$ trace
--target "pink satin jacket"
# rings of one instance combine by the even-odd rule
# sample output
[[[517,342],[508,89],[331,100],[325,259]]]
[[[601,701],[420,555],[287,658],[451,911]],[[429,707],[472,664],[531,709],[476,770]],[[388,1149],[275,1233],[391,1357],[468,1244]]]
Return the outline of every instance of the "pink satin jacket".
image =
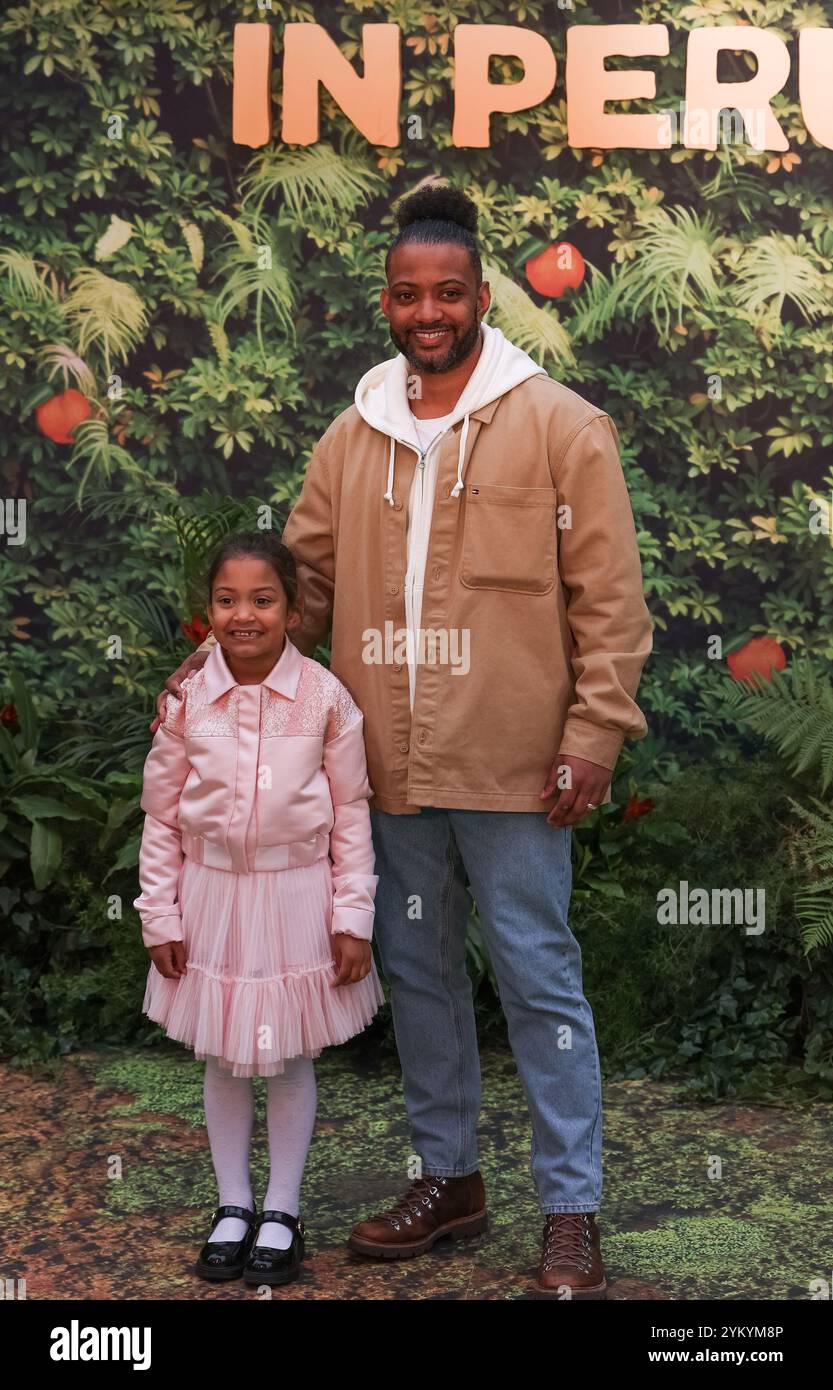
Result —
[[[203,668],[182,681],[183,698],[168,695],[165,717],[156,732],[145,764],[141,807],[146,813],[141,845],[139,872],[142,893],[133,903],[140,917],[146,947],[182,939],[178,889],[184,854],[212,867],[240,873],[297,867],[329,854],[333,869],[332,934],[344,933],[368,940],[372,937],[376,883],[368,799],[374,794],[367,778],[362,715],[346,688],[322,665],[302,655],[287,636],[281,657],[261,684],[239,685],[231,674],[219,644],[213,648]]]

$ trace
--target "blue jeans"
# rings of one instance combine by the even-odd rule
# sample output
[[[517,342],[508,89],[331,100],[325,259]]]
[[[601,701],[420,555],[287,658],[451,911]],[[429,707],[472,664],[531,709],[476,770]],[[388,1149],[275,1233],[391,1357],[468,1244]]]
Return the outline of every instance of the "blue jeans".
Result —
[[[377,875],[375,933],[382,965],[391,989],[392,1012],[413,1147],[426,1172],[448,1176],[466,1175],[478,1169],[477,1126],[481,1101],[481,1080],[471,982],[465,967],[467,923],[473,896],[498,985],[512,1050],[530,1112],[532,1126],[531,1169],[542,1213],[597,1211],[601,1200],[601,1077],[592,1010],[583,993],[580,948],[566,921],[572,885],[571,829],[549,826],[545,814],[424,808],[419,815],[396,815],[371,809]]]

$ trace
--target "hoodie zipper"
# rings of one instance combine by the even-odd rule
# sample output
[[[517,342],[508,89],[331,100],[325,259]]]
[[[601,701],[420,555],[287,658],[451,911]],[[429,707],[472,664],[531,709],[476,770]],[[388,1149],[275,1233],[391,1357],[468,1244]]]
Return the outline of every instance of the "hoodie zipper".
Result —
[[[425,485],[424,481],[425,475],[425,461],[428,453],[448,432],[451,426],[447,426],[441,434],[434,437],[427,449],[423,449],[421,445],[415,450],[418,454],[419,480],[419,512],[418,523],[420,528],[424,527]],[[411,568],[407,568],[405,584],[407,594],[409,583],[410,587],[411,604],[413,602],[413,588],[414,574]],[[410,517],[410,526],[412,529],[417,521],[416,517]]]
[[[424,491],[425,460],[427,451],[424,451],[420,446],[418,463],[419,471],[419,521],[420,527],[423,523]],[[410,569],[406,569],[406,590],[409,580],[413,584],[413,576]],[[414,526],[415,518],[411,516],[410,521],[411,529]]]

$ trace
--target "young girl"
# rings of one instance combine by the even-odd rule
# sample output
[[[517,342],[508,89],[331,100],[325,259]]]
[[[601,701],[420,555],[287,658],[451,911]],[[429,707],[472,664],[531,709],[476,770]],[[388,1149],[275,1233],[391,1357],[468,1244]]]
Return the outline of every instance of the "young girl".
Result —
[[[304,1224],[298,1220],[300,1187],[315,1120],[316,1086],[313,1061],[325,1046],[341,1043],[367,1026],[384,1000],[370,947],[377,879],[371,837],[362,715],[338,678],[296,649],[288,635],[304,616],[293,556],[270,532],[247,532],[226,539],[212,558],[207,581],[208,615],[217,642],[203,667],[182,681],[182,699],[171,695],[145,764],[141,807],[146,812],[140,856],[141,896],[134,900],[151,960],[142,1011],[203,1060],[205,1115],[219,1198],[208,1239],[194,1268],[205,1279],[244,1278],[249,1284],[282,1283],[296,1277],[304,1251]],[[262,1211],[256,1215],[249,1175],[249,1148],[254,1116],[253,1075],[266,1076],[270,1177]]]

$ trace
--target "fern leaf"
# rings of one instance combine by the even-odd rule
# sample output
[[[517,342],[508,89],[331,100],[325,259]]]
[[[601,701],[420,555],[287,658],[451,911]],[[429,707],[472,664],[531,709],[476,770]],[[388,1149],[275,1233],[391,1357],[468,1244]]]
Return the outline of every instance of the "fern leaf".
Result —
[[[0,253],[0,271],[5,272],[9,282],[12,295],[15,299],[22,300],[28,299],[43,300],[49,298],[49,291],[38,270],[38,262],[28,254],[15,248],[1,248]]]
[[[244,208],[251,201],[259,217],[267,198],[280,194],[287,209],[298,223],[303,224],[310,212],[316,212],[325,220],[336,224],[362,204],[375,192],[386,186],[384,178],[347,146],[341,153],[324,143],[298,150],[267,149],[255,159],[241,182]]]
[[[797,917],[802,926],[802,940],[807,953],[833,943],[833,872],[833,808],[814,797],[809,798],[816,809],[812,810],[788,796],[788,801],[796,813],[814,832],[807,842],[801,845],[800,851],[812,881],[796,893],[795,904]]]
[[[789,299],[808,322],[831,311],[829,283],[804,252],[809,246],[805,239],[782,235],[759,237],[747,246],[737,266],[735,296],[736,302],[743,304],[754,314],[765,310],[773,318],[780,319],[785,301]]]
[[[761,681],[752,689],[744,683],[728,682],[720,695],[739,719],[774,744],[789,762],[790,770],[794,775],[816,767],[821,773],[822,791],[826,791],[833,780],[833,689],[829,682],[821,682],[808,663],[795,662],[789,674],[773,669],[770,681]]]
[[[95,267],[83,267],[76,272],[72,281],[69,294],[63,305],[65,315],[76,328],[78,335],[78,352],[83,356],[91,345],[99,346],[104,358],[106,375],[110,375],[110,361],[116,353],[126,362],[130,350],[142,341],[148,326],[148,317],[141,299],[131,286],[106,275]]]
[[[39,360],[49,369],[46,376],[51,377],[58,370],[62,371],[64,388],[68,388],[70,377],[74,380],[77,388],[88,398],[95,398],[96,386],[94,375],[85,361],[66,344],[58,343],[47,343],[38,354]]]

